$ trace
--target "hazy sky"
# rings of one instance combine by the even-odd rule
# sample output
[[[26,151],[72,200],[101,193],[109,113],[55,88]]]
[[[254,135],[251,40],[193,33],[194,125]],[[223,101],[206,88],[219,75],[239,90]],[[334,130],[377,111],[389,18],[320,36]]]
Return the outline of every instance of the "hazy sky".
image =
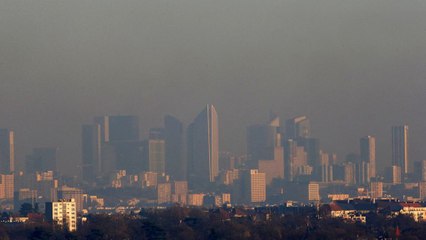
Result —
[[[336,151],[341,160],[347,152],[358,152],[360,136],[377,135],[378,162],[390,164],[390,129],[392,125],[405,123],[410,126],[410,161],[426,159],[425,137],[426,133],[426,1],[422,0],[261,0],[37,0],[0,0],[0,128],[13,128],[16,133],[17,160],[21,162],[33,147],[59,146],[63,168],[76,170],[80,160],[80,125],[91,122],[94,115],[119,114],[134,114],[140,117],[142,131],[162,125],[162,117],[169,112],[188,124],[207,103],[215,104],[220,119],[221,149],[240,153],[245,151],[245,129],[247,125],[266,121],[269,110],[273,110],[284,119],[303,114],[310,117],[314,135],[320,138],[324,151]]]

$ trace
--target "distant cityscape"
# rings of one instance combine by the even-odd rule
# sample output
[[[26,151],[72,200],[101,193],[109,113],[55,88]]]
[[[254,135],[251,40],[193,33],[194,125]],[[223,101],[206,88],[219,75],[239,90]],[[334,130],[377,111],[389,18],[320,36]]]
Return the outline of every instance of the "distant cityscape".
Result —
[[[426,214],[426,206],[420,203],[426,199],[426,161],[410,163],[408,157],[409,129],[407,125],[390,126],[392,149],[392,163],[383,176],[377,173],[376,154],[376,138],[372,136],[360,136],[358,153],[348,154],[343,161],[338,161],[335,153],[325,152],[321,147],[319,139],[311,135],[310,119],[306,116],[299,116],[283,121],[276,115],[271,113],[267,122],[247,126],[247,154],[238,156],[230,152],[221,152],[219,148],[219,117],[214,105],[207,105],[186,128],[180,120],[170,115],[165,116],[163,128],[150,128],[147,139],[140,139],[138,116],[131,115],[99,116],[93,118],[93,122],[81,126],[81,165],[81,178],[62,176],[57,170],[57,157],[58,147],[35,148],[25,159],[25,171],[16,171],[14,142],[16,137],[12,129],[0,129],[0,195],[2,211],[19,216],[25,204],[31,211],[46,212],[46,219],[64,219],[61,211],[72,212],[71,218],[94,213],[125,213],[136,212],[143,208],[176,206],[187,207],[229,207],[233,206],[256,207],[275,205],[319,206],[327,203],[331,210],[347,208],[350,201],[368,201],[374,205],[377,200],[415,204],[411,210],[404,209],[411,214],[416,211],[415,220],[420,221]],[[333,212],[334,216],[366,221],[356,213],[356,208],[353,204],[353,214]],[[68,229],[76,230],[76,219]],[[414,171],[410,171],[409,164],[414,164]]]

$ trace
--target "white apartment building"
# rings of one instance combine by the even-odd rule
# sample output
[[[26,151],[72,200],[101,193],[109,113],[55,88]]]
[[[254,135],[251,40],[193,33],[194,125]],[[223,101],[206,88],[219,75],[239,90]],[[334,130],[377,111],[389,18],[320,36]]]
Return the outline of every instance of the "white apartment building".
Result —
[[[76,203],[75,199],[62,199],[55,202],[46,202],[45,214],[48,221],[55,223],[66,228],[71,232],[77,230],[77,214]]]

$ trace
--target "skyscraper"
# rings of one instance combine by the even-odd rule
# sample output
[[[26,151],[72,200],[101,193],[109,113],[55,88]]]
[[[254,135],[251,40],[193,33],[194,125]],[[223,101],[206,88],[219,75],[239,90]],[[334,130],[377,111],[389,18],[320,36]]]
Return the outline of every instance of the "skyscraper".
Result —
[[[188,169],[189,181],[192,186],[198,185],[198,186],[207,184],[210,182],[214,182],[218,175],[219,163],[219,145],[218,118],[217,113],[213,105],[208,105],[201,113],[200,112],[188,128]]]
[[[274,148],[276,144],[277,127],[266,124],[255,124],[247,127],[247,140],[248,168],[258,168],[258,160],[270,160],[274,159]]]
[[[246,170],[242,172],[241,177],[241,191],[242,195],[240,197],[242,203],[260,203],[266,201],[266,177],[265,173],[261,173],[256,169],[249,169],[251,170]]]
[[[165,147],[166,169],[166,174],[170,175],[173,179],[180,180],[186,180],[186,169],[187,165],[185,160],[184,151],[184,131],[182,122],[173,116],[167,115],[164,119],[164,127]]]
[[[101,126],[98,124],[91,124],[89,125],[83,125],[82,128],[82,162],[83,180],[88,181],[92,181],[98,176],[99,176],[102,170],[101,153]]]
[[[52,171],[56,171],[57,154],[58,148],[54,147],[43,147],[41,148],[34,148],[32,154],[27,156],[26,159],[26,172],[29,173],[41,172]]]
[[[146,165],[145,170],[151,172],[155,172],[160,174],[165,173],[165,141],[162,139],[148,139],[144,141],[143,142],[143,159]]]
[[[320,165],[320,140],[317,138],[312,138],[309,137],[305,138],[300,138],[297,142],[299,146],[303,146],[305,151],[307,154],[307,158],[308,164],[312,166],[312,167],[316,167]]]
[[[101,129],[101,136],[103,142],[110,142],[131,141],[135,141],[139,140],[139,121],[137,116],[129,115],[117,115],[115,116],[107,116],[95,117],[95,123],[100,125]]]
[[[274,115],[268,124],[258,124],[247,127],[247,144],[248,158],[247,167],[257,169],[261,172],[266,174],[266,183],[270,184],[273,178],[284,178],[284,150],[281,144],[281,135],[279,132],[279,118]]]
[[[95,117],[94,122],[100,126],[101,148],[101,173],[104,175],[108,174],[112,171],[117,170],[126,170],[130,173],[136,173],[142,170],[142,151],[141,143],[139,140],[139,121],[137,116],[129,115],[117,115],[115,116],[107,116]]]
[[[300,138],[305,138],[310,137],[310,122],[308,117],[304,116],[299,116],[286,120],[285,126],[286,134],[286,139],[291,139],[296,140]]]
[[[14,145],[14,133],[12,130],[6,129],[0,129],[0,174],[8,174],[14,171],[15,158]]]
[[[408,173],[408,126],[406,125],[403,125],[399,126],[393,126],[392,129],[392,165],[400,167],[402,176],[403,175]]]
[[[364,162],[369,163],[369,178],[375,178],[376,176],[376,155],[375,138],[372,136],[365,136],[360,139],[360,157],[361,162]]]
[[[285,154],[285,176],[287,180],[291,181],[295,180],[298,175],[299,175],[300,169],[308,164],[307,161],[307,155],[305,151],[303,146],[298,146],[296,141],[292,139],[288,139],[284,144],[285,148],[284,152]]]

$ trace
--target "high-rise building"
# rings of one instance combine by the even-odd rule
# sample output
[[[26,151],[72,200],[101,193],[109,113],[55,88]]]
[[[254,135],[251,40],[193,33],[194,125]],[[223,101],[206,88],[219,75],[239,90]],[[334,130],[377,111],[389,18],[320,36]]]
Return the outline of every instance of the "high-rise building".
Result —
[[[266,124],[258,124],[247,127],[247,152],[248,156],[247,167],[252,168],[258,168],[258,160],[270,160],[274,159],[274,148],[276,144],[277,127]]]
[[[45,202],[45,215],[48,221],[54,223],[67,229],[68,231],[72,232],[77,230],[77,210],[76,203],[74,199],[62,199],[56,202]]]
[[[242,197],[241,201],[244,203],[260,203],[266,201],[266,177],[265,173],[261,173],[256,169],[247,170],[242,172],[241,177],[241,185]]]
[[[330,154],[326,153],[327,152],[320,151],[320,167],[318,171],[320,174],[319,173],[320,178],[319,178],[321,182],[328,182],[333,181],[333,177],[332,166],[330,158]]]
[[[426,182],[426,160],[422,160],[420,166],[420,172],[421,170],[420,176],[420,180],[424,182]]]
[[[370,188],[371,198],[379,198],[383,197],[383,182],[370,182]]]
[[[202,206],[204,201],[204,198],[205,194],[203,193],[195,193],[191,194],[188,194],[188,199],[187,204],[190,206]]]
[[[0,129],[0,174],[8,174],[14,171],[15,158],[14,145],[14,133],[12,130],[6,129]]]
[[[356,183],[356,164],[355,164],[352,162],[345,162],[344,165],[344,180],[346,184],[348,184],[352,185]]]
[[[141,171],[143,167],[141,150],[142,148],[139,139],[139,121],[137,116],[127,115],[119,115],[115,116],[106,116],[94,117],[94,125],[82,125],[82,167],[84,180],[88,181],[92,181],[99,176],[106,176],[115,170],[124,169],[131,173]]]
[[[218,118],[216,110],[213,105],[207,105],[207,107],[200,113],[198,115],[188,128],[188,168],[189,182],[191,186],[201,186],[215,181],[219,171],[219,141]]]
[[[319,202],[320,200],[320,191],[319,184],[315,182],[309,182],[308,187],[308,201],[311,202]]]
[[[369,166],[369,178],[375,178],[376,176],[376,155],[375,138],[372,136],[366,136],[360,139],[360,157],[361,162],[367,162]]]
[[[284,149],[281,144],[281,135],[279,132],[279,117],[274,116],[268,124],[258,124],[247,127],[247,143],[248,157],[247,168],[254,168],[266,174],[266,180],[267,184],[270,184],[274,178],[284,178]]]
[[[0,199],[7,200],[13,200],[14,196],[14,175],[12,174],[0,174]]]
[[[82,190],[78,188],[74,188],[70,187],[64,185],[57,190],[57,198],[60,199],[74,199],[75,203],[75,207],[77,212],[81,212],[83,208],[83,192]]]
[[[286,139],[290,139],[297,140],[300,138],[306,138],[310,137],[310,122],[308,117],[304,116],[299,116],[286,120],[285,125],[286,134]]]
[[[146,165],[146,171],[159,173],[160,174],[165,173],[165,141],[162,139],[150,139],[143,141],[143,159]]]
[[[385,173],[385,178],[386,182],[394,184],[398,184],[402,183],[402,174],[401,167],[399,166],[394,165],[390,167],[388,167],[386,168]]]
[[[418,183],[419,187],[419,199],[423,201],[426,199],[426,182],[424,181],[422,181]]]
[[[409,169],[408,154],[408,127],[407,125],[404,125],[400,126],[393,126],[392,129],[392,165],[400,167],[402,176],[407,174]]]
[[[43,148],[37,148],[33,149],[33,153],[32,154],[27,156],[26,159],[26,172],[29,173],[41,172],[50,171],[56,171],[57,154],[58,148],[52,147],[54,148],[45,147],[41,147]]]
[[[187,167],[186,161],[184,153],[184,128],[182,122],[176,118],[170,115],[166,115],[164,119],[164,125],[165,147],[166,169],[166,174],[170,175],[173,179],[180,180],[185,180]]]
[[[161,183],[157,185],[157,203],[159,204],[170,203],[172,199],[172,188],[171,183]]]
[[[133,141],[139,140],[139,121],[137,116],[129,115],[118,115],[114,116],[107,116],[95,117],[95,123],[100,125],[101,129],[101,133],[102,141],[105,142]]]
[[[307,154],[307,160],[309,165],[313,167],[316,167],[320,165],[320,142],[318,138],[313,138],[307,137],[309,138],[300,138],[297,142],[299,146],[303,146],[305,151]]]
[[[285,166],[284,168],[286,172],[285,173],[286,179],[290,181],[294,181],[300,173],[300,169],[308,165],[307,160],[307,155],[305,151],[303,146],[298,146],[296,141],[292,139],[288,139],[284,144],[285,148],[284,152],[285,154]]]
[[[102,173],[102,164],[101,157],[102,157],[101,153],[102,147],[101,149],[102,144],[101,139],[101,126],[98,124],[92,124],[88,125],[82,125],[82,137],[81,141],[82,145],[82,172],[83,180],[88,181],[93,181],[98,176]]]

